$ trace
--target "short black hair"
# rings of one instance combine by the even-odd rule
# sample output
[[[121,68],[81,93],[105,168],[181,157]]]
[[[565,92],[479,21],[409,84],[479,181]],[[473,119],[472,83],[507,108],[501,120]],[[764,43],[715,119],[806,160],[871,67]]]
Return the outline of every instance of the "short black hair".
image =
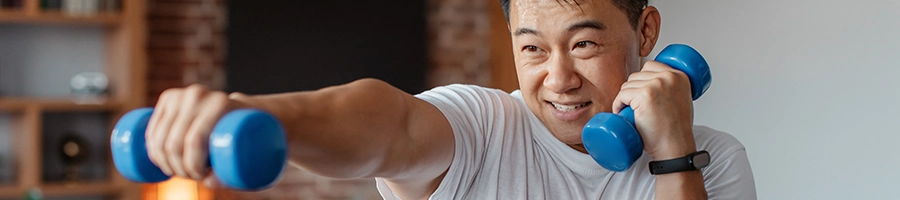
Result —
[[[648,4],[648,0],[611,0],[615,6],[625,12],[633,28],[637,28],[638,21],[642,13],[644,8],[646,8]],[[500,0],[501,5],[505,16],[509,23],[509,6],[510,0]],[[556,0],[559,1],[568,2],[571,0]],[[578,0],[572,0],[576,5]]]

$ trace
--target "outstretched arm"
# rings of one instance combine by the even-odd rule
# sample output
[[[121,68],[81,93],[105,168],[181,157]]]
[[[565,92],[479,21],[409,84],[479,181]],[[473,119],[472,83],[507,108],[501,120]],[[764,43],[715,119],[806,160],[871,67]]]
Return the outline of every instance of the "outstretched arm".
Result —
[[[437,108],[382,81],[371,79],[363,79],[348,84],[311,91],[264,95],[247,95],[236,93],[230,95],[193,86],[185,89],[173,89],[165,92],[157,106],[157,110],[169,108],[166,113],[178,113],[175,117],[153,116],[148,134],[148,150],[153,161],[166,173],[197,179],[211,179],[202,163],[203,159],[189,159],[205,157],[209,132],[221,116],[233,109],[247,107],[265,110],[278,118],[286,129],[289,148],[289,162],[311,172],[329,177],[346,178],[383,177],[397,194],[405,198],[427,198],[438,186],[453,157],[454,145],[452,130],[447,120]],[[171,143],[183,143],[181,150]],[[188,128],[180,128],[181,124],[188,124]]]

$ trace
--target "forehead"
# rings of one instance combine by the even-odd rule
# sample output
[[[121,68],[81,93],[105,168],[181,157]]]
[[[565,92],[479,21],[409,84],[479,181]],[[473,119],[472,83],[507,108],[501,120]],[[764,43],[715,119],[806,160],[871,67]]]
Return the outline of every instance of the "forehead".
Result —
[[[574,22],[586,20],[596,20],[608,25],[612,25],[620,23],[628,23],[625,13],[617,7],[609,0],[511,0],[509,13],[510,21],[510,25],[513,30],[519,27],[539,27],[550,28],[555,25],[564,26]]]

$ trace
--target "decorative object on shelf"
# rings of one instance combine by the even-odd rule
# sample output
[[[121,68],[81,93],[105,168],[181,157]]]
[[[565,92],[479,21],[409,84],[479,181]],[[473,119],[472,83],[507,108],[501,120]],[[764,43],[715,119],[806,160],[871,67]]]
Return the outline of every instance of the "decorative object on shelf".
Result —
[[[62,1],[64,0],[42,0],[41,3],[41,8],[45,10],[52,10],[57,11],[61,9],[62,7]]]
[[[118,11],[121,6],[121,0],[43,0],[49,3],[46,5],[51,5],[50,2],[55,1],[61,1],[59,9],[63,10],[66,13],[72,15],[88,15],[95,14],[99,12],[105,12]]]
[[[23,196],[22,199],[25,200],[39,200],[43,199],[42,191],[38,188],[32,188],[26,192]]]
[[[74,76],[70,81],[71,91],[75,98],[75,102],[81,104],[101,104],[105,102],[105,98],[108,90],[109,85],[107,77],[103,73],[91,72],[87,72],[83,73],[80,73]]]
[[[90,152],[89,146],[84,138],[83,138],[76,133],[70,131],[65,134],[58,147],[62,160],[65,165],[65,179],[69,181],[76,181],[80,179],[79,170],[79,166],[87,159]]]

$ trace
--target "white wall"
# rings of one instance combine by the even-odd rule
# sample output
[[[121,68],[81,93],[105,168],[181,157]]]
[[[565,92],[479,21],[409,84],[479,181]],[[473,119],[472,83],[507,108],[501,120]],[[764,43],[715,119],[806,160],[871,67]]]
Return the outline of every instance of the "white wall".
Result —
[[[719,1],[689,0],[657,0],[650,3],[660,9],[662,17],[662,29],[657,51],[669,43],[687,43],[698,49],[711,64],[713,75],[713,83],[709,92],[695,103],[695,122],[729,132],[743,142],[747,149],[754,172],[759,199],[900,199],[900,104],[900,8],[900,0],[837,1],[803,0],[741,0]]]
[[[69,95],[70,87],[69,82],[74,75],[83,72],[104,72],[104,27],[94,26],[36,25],[0,24],[0,95],[7,96],[50,97],[65,97]]]

